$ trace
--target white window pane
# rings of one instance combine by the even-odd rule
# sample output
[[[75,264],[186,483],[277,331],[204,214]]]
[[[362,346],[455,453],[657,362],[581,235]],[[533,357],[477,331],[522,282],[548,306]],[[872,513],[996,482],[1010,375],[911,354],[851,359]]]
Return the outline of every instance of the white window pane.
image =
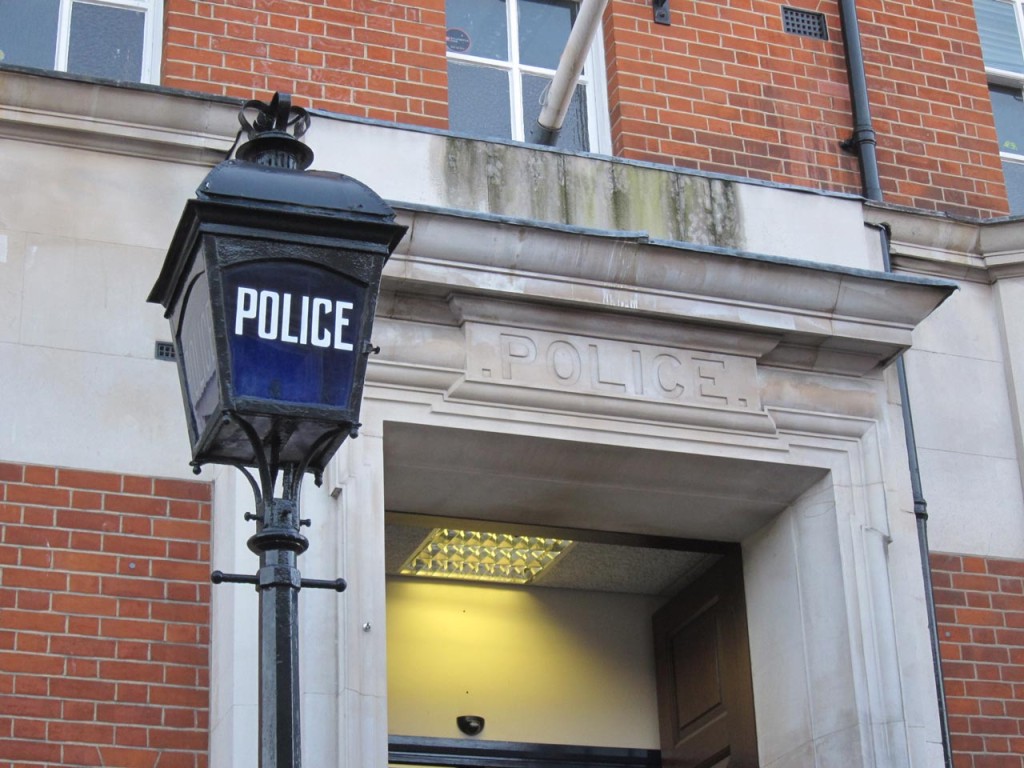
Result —
[[[986,67],[1024,74],[1024,57],[1013,4],[999,0],[973,0],[982,44],[984,62]]]
[[[75,2],[72,9],[68,66],[69,72],[124,81],[141,82],[145,21],[145,11],[96,5],[82,2]]]
[[[576,151],[587,151],[589,147],[585,86],[577,86],[572,98],[564,123],[553,146],[558,148]],[[524,116],[526,141],[536,143],[544,132],[537,121],[541,111],[541,100],[545,89],[551,81],[549,78],[527,75],[523,75]]]
[[[1024,214],[1024,163],[1004,161],[1003,166],[1011,215],[1019,215]]]
[[[998,86],[990,86],[990,91],[997,135],[1001,151],[1024,155],[1024,97],[1020,88],[1013,88]]]
[[[551,69],[557,68],[560,56],[565,47],[574,20],[577,4],[569,0],[519,0],[519,24],[520,60],[523,64]]]
[[[55,67],[55,60],[59,4],[59,0],[0,0],[0,61],[6,64],[51,69]]]
[[[449,51],[504,61],[509,61],[508,44],[508,24],[505,0],[446,0],[447,45]]]
[[[503,70],[448,61],[449,112],[449,125],[451,130],[485,138],[511,138],[511,111],[509,89],[509,74]]]

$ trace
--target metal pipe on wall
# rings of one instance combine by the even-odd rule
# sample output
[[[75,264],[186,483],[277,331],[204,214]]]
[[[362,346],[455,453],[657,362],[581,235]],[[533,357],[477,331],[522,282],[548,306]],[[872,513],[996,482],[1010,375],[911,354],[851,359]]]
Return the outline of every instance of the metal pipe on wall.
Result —
[[[862,179],[863,194],[868,200],[882,201],[883,197],[879,175],[876,151],[876,137],[870,112],[869,96],[861,38],[857,16],[856,0],[840,0],[840,17],[851,97],[854,128],[853,136],[843,144],[843,148],[858,155]]]
[[[582,0],[579,10],[552,81],[548,88],[538,122],[550,139],[562,128],[577,83],[581,74],[596,31],[600,28],[601,20],[608,0]]]
[[[908,457],[915,518],[924,583],[931,649],[933,658],[933,674],[936,688],[945,768],[953,768],[947,704],[941,662],[941,652],[935,606],[929,554],[927,529],[928,511],[923,489],[904,358],[901,354],[895,362]],[[880,233],[885,272],[892,272],[890,257],[890,234],[887,226],[881,226]]]
[[[947,707],[942,668],[927,537],[927,502],[924,497],[904,359],[901,354],[895,362],[901,402],[901,411],[905,435],[927,611],[944,762],[946,768],[953,766]],[[876,149],[877,141],[870,112],[869,93],[857,13],[856,0],[838,0],[851,97],[854,130],[851,138],[842,147],[857,154],[861,173],[863,196],[869,200],[882,202],[884,198],[881,186]],[[892,272],[889,231],[887,227],[881,227],[881,235],[885,272]]]

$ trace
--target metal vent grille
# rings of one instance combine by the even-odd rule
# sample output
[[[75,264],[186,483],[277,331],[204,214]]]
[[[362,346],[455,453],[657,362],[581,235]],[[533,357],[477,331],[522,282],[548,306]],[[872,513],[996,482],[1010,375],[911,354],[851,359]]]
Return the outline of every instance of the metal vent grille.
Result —
[[[790,33],[822,40],[828,40],[828,33],[824,14],[787,7],[783,7],[782,12],[784,31]]]
[[[160,360],[175,361],[176,357],[175,349],[173,343],[169,342],[162,342],[158,341],[155,345],[155,358]]]

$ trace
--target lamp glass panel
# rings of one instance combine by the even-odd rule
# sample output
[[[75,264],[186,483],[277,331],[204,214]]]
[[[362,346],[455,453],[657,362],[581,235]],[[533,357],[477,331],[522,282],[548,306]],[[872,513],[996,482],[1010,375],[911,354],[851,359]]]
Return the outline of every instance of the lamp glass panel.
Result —
[[[223,283],[226,329],[231,360],[231,388],[235,397],[251,397],[293,404],[340,407],[348,407],[362,342],[367,286],[346,276],[310,264],[285,261],[251,261],[223,270]]]
[[[400,569],[400,573],[406,575],[512,584],[527,584],[537,577],[540,572],[554,564],[571,545],[571,541],[558,539],[442,528],[433,530]]]
[[[217,409],[219,400],[216,349],[214,339],[210,294],[205,272],[199,271],[187,288],[176,338],[180,355],[191,417],[194,422],[197,436],[202,434],[209,419]]]

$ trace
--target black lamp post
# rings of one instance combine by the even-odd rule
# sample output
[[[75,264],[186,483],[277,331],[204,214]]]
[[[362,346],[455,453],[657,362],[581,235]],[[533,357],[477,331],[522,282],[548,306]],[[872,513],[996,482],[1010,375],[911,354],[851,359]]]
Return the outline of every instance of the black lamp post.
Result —
[[[307,170],[314,153],[298,140],[310,124],[306,111],[291,106],[288,95],[275,94],[270,104],[248,102],[238,116],[250,140],[210,172],[184,210],[149,301],[163,305],[171,324],[195,470],[207,463],[234,465],[242,470],[254,490],[256,531],[247,544],[261,558],[257,575],[211,574],[214,582],[254,583],[260,600],[260,768],[298,768],[300,764],[297,603],[301,587],[345,588],[345,581],[302,579],[295,560],[310,544],[300,531],[299,493],[303,474],[313,472],[319,484],[324,466],[345,439],[356,434],[368,355],[375,350],[369,341],[383,266],[407,229],[394,222],[395,212],[370,188],[344,175]],[[281,496],[274,494],[280,476]],[[256,111],[251,125],[245,115]]]

